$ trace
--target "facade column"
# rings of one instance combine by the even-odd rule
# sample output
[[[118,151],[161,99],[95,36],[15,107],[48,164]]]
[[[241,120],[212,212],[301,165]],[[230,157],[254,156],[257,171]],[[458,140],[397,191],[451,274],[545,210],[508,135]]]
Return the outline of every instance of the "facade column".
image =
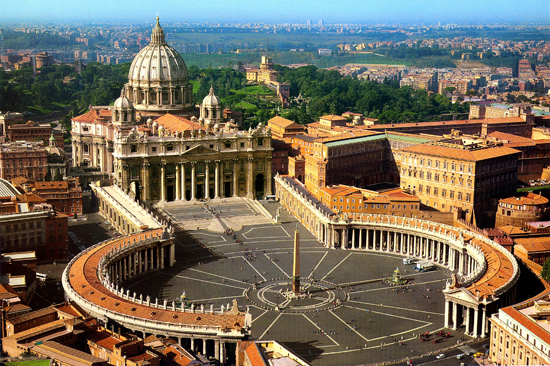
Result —
[[[196,181],[196,164],[195,162],[191,162],[191,199],[192,201],[196,200],[195,189],[196,189],[195,185]]]
[[[458,304],[455,302],[453,302],[453,325],[452,329],[455,330],[458,328]]]
[[[254,159],[251,157],[248,158],[247,180],[247,198],[252,199],[254,199],[255,196],[254,191],[254,181],[253,183],[254,177]]]
[[[362,235],[363,229],[359,229],[359,249],[362,249]]]
[[[146,202],[149,198],[149,180],[150,180],[149,176],[149,172],[150,164],[147,162],[145,162],[142,167],[143,176],[143,180],[141,188],[141,199]]]
[[[233,197],[237,197],[238,195],[238,173],[239,163],[237,159],[233,160]]]
[[[473,336],[474,338],[478,337],[478,326],[479,312],[477,308],[475,308],[474,311],[474,317],[473,332]]]
[[[220,340],[215,340],[215,351],[214,358],[218,359],[221,363],[222,362],[219,357],[220,355]]]
[[[181,189],[181,200],[186,200],[186,167],[185,163],[181,163],[181,181],[180,185]]]
[[[210,163],[209,161],[205,161],[205,198],[207,199],[211,198],[209,196],[209,182],[210,184],[209,177],[210,179],[209,174],[210,173],[209,168]]]
[[[165,248],[166,247],[162,246],[160,248],[160,259],[159,257],[160,263],[160,269],[164,269],[165,257]]]
[[[166,195],[165,176],[165,163],[161,163],[161,201],[166,201]]]
[[[269,157],[266,160],[265,164],[266,170],[266,180],[267,184],[266,195],[272,195],[272,159],[273,158]]]
[[[142,262],[143,264],[142,257],[142,251],[140,251],[136,254],[138,254],[138,274],[142,273],[143,269]]]
[[[222,364],[226,363],[225,347],[225,343],[224,342],[220,342],[220,355],[219,360]]]
[[[352,249],[356,249],[355,238],[355,231],[357,231],[353,228],[351,228],[352,236]]]
[[[219,182],[220,178],[219,173],[220,165],[220,161],[216,160],[218,161],[215,161],[215,197],[213,198],[218,198],[220,197],[219,192]],[[217,346],[217,341],[216,344]]]
[[[464,259],[463,254],[462,252],[458,252],[459,262],[459,269],[458,269],[460,274],[463,274],[464,272]]]
[[[175,198],[176,200],[180,200],[181,198],[180,193],[181,195],[181,171],[182,165],[179,163],[177,163],[176,166],[176,191]]]

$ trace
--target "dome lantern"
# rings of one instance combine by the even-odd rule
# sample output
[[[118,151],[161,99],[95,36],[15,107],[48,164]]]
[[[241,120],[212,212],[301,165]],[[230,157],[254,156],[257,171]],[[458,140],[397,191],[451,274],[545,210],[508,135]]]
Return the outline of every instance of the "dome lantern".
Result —
[[[180,54],[172,47],[166,43],[164,29],[161,27],[157,16],[156,24],[152,30],[150,44],[145,47],[136,55],[131,64],[128,76],[128,82],[124,86],[125,93],[132,102],[137,111],[158,113],[186,111],[192,110],[194,106],[192,99],[193,89],[189,79],[186,65]]]

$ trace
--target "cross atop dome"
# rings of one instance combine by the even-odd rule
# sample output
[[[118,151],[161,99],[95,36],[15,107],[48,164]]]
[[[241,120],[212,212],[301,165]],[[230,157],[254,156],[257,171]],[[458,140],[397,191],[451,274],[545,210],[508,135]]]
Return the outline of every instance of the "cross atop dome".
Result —
[[[160,25],[159,21],[159,17],[157,15],[156,20],[156,24],[152,31],[151,40],[151,44],[165,44],[165,35],[163,29]]]

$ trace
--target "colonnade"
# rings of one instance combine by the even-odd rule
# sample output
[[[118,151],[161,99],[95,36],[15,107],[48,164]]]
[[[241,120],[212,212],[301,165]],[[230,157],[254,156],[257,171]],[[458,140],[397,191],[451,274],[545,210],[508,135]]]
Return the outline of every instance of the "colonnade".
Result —
[[[160,270],[165,268],[165,266],[172,266],[175,261],[175,245],[172,243],[166,246],[158,244],[154,246],[136,249],[122,257],[111,262],[111,264],[108,268],[109,278],[115,283],[119,283],[130,279],[135,276],[151,270]]]
[[[474,337],[485,335],[488,331],[487,318],[502,305],[511,304],[515,298],[515,286],[519,273],[516,261],[510,253],[489,239],[475,233],[468,234],[476,239],[465,242],[462,230],[446,225],[413,218],[372,214],[337,215],[307,191],[295,179],[285,176],[276,176],[275,180],[277,196],[283,206],[301,222],[325,247],[334,249],[375,251],[415,258],[435,264],[448,270],[453,274],[453,286],[449,282],[445,291],[445,326],[454,329],[464,326],[465,333]],[[495,279],[494,275],[484,277],[489,266],[503,266],[506,262],[510,273]],[[492,253],[494,263],[488,263],[486,253]],[[483,287],[474,285],[483,277]]]

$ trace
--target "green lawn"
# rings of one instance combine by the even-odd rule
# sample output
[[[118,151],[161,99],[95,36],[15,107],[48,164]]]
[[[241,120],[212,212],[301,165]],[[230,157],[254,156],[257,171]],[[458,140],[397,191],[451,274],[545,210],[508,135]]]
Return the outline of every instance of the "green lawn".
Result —
[[[517,189],[517,192],[525,192],[542,190],[546,189],[550,189],[550,185],[546,185],[544,186],[531,186]]]
[[[254,105],[245,101],[240,101],[240,102],[236,104],[236,106],[241,107],[247,109],[255,109],[258,107]]]
[[[269,89],[265,90],[263,86],[259,85],[253,85],[251,86],[247,86],[241,89],[237,90],[232,89],[232,90],[235,94],[248,95],[255,95],[253,96],[262,95],[274,95],[275,93]]]
[[[5,363],[5,365],[10,366],[48,366],[50,362],[50,360],[30,360],[26,361],[10,362]]]

